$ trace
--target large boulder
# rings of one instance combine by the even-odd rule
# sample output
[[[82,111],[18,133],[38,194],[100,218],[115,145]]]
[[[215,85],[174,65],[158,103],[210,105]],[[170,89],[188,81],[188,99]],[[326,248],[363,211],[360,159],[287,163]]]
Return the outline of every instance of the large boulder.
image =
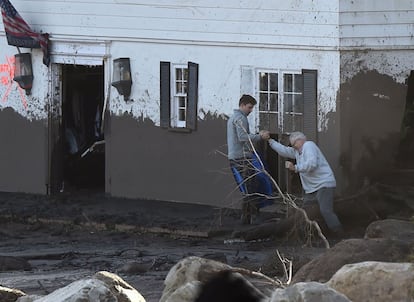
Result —
[[[339,292],[329,287],[328,285],[316,282],[300,282],[295,284],[284,289],[276,289],[271,297],[270,302],[288,302],[292,301],[299,302],[333,302],[331,301],[340,302],[351,302],[346,296]]]
[[[20,297],[25,296],[25,293],[17,289],[13,289],[1,286],[0,287],[0,301],[5,302],[14,302]]]
[[[167,297],[165,301],[168,302],[193,302],[199,294],[201,286],[201,282],[197,281],[191,281],[181,286],[174,291]]]
[[[216,273],[223,270],[227,270],[231,268],[229,265],[216,261],[198,257],[192,256],[183,259],[177,263],[171,268],[166,277],[164,283],[165,286],[160,300],[159,302],[167,302],[169,297],[176,291],[185,286],[189,283],[196,281],[204,282],[208,280]],[[196,295],[198,291],[194,290],[193,294]]]
[[[410,221],[399,220],[395,219],[384,219],[386,220],[381,220],[373,222],[366,228],[365,234],[365,238],[385,238],[396,239],[412,243],[414,242],[414,223]]]
[[[339,270],[335,274],[327,283],[331,287],[344,294],[350,299],[355,302],[397,302],[414,301],[414,263],[392,263],[367,261],[365,262],[345,265]]]
[[[349,239],[340,242],[324,253],[303,266],[299,269],[292,279],[292,283],[314,281],[323,283],[328,281],[341,267],[347,264],[368,261],[401,262],[405,262],[408,256],[411,252],[411,248],[412,244],[400,240],[388,239]]]
[[[49,294],[49,295],[39,298],[33,298],[33,300],[17,300],[18,302],[22,301],[29,302],[76,302],[82,301],[83,302],[100,302],[98,301],[107,302],[113,301],[122,302],[145,302],[145,300],[140,293],[118,276],[108,272],[103,271],[96,273],[91,279],[82,279],[74,282]]]

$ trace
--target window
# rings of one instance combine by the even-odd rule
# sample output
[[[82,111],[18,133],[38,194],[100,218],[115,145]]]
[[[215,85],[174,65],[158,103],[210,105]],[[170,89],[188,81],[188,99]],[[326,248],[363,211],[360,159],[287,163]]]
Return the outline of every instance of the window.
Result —
[[[198,64],[190,62],[186,65],[180,64],[172,64],[169,62],[160,62],[160,125],[164,128],[185,129],[196,130],[198,97]]]
[[[258,123],[259,129],[265,129],[270,131],[272,137],[284,143],[288,143],[288,133],[295,131],[301,131],[306,135],[308,139],[317,142],[317,72],[313,70],[290,71],[280,70],[255,70],[251,77],[249,74],[249,68],[245,68],[244,75],[242,70],[242,79],[245,79],[244,84],[254,82],[252,77],[256,76],[258,102],[257,111],[259,120]],[[289,174],[285,168],[284,163],[285,159],[283,157],[275,156],[273,151],[265,144],[262,151],[264,158],[268,165],[268,170],[272,177],[277,180],[279,185],[282,190],[287,192],[301,194],[302,190],[298,174]]]
[[[177,127],[185,128],[186,126],[187,99],[187,90],[188,74],[188,70],[187,66],[181,66],[177,65],[173,67],[174,71],[173,83],[172,91],[173,99],[171,106],[171,110],[172,114],[171,119],[173,124]]]
[[[289,133],[295,131],[303,131],[303,115],[304,111],[303,100],[303,79],[302,74],[285,73],[283,76],[283,132]]]
[[[300,72],[274,71],[259,70],[257,74],[258,80],[258,84],[259,104],[258,108],[259,118],[259,129],[268,129],[273,133],[281,134],[296,131],[302,131],[311,139],[315,140],[316,134],[316,71],[305,70]]]

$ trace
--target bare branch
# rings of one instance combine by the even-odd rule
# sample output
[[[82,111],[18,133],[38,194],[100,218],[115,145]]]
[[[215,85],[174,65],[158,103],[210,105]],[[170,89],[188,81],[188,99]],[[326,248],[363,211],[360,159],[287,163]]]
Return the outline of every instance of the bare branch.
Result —
[[[234,267],[230,269],[232,272],[236,272],[246,276],[263,278],[271,284],[275,286],[281,287],[284,288],[285,286],[283,282],[277,279],[274,279],[265,275],[260,272],[252,271],[244,268]]]

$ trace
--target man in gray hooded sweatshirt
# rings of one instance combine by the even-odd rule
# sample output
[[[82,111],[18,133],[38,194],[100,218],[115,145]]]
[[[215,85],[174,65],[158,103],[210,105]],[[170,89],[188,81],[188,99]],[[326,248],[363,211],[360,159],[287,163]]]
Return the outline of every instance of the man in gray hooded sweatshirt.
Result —
[[[247,117],[252,111],[257,102],[251,95],[242,95],[239,101],[239,109],[235,109],[227,124],[227,133],[228,157],[233,174],[238,185],[244,196],[242,206],[242,223],[247,224],[251,224],[254,217],[258,212],[258,206],[256,203],[257,196],[254,196],[256,183],[254,175],[256,171],[252,164],[253,150],[252,145],[269,136],[269,132],[261,130],[259,134],[250,134],[249,125]]]

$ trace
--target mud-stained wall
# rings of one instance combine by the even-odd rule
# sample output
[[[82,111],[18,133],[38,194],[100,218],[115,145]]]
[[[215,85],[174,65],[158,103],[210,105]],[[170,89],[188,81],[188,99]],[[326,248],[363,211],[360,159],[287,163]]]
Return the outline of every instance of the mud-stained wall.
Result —
[[[228,166],[226,140],[226,120],[222,117],[207,115],[204,120],[198,122],[198,129],[190,133],[169,131],[156,126],[149,120],[138,120],[130,115],[126,115],[118,117],[112,116],[110,123],[110,132],[107,136],[107,172],[111,195],[134,198],[138,196],[142,198],[197,203],[230,207],[236,205],[239,195]]]
[[[13,192],[28,192],[46,194],[47,149],[45,143],[47,135],[46,123],[43,121],[28,120],[9,107],[0,111],[0,141],[2,142],[0,150],[0,172],[0,191]]]
[[[48,166],[47,155],[47,121],[46,100],[48,83],[47,78],[47,67],[43,66],[41,50],[37,49],[31,52],[34,75],[33,88],[29,96],[13,79],[15,62],[14,54],[17,48],[6,44],[7,40],[3,39],[0,42],[0,130],[0,139],[1,143],[0,154],[0,191],[11,192],[46,193],[47,173]],[[29,52],[26,48],[22,52]]]
[[[382,175],[392,168],[400,139],[400,129],[404,110],[406,94],[406,85],[397,82],[392,76],[381,74],[375,70],[362,70],[341,84],[340,91],[341,150],[340,155],[340,165],[345,191],[354,191],[381,178]]]

